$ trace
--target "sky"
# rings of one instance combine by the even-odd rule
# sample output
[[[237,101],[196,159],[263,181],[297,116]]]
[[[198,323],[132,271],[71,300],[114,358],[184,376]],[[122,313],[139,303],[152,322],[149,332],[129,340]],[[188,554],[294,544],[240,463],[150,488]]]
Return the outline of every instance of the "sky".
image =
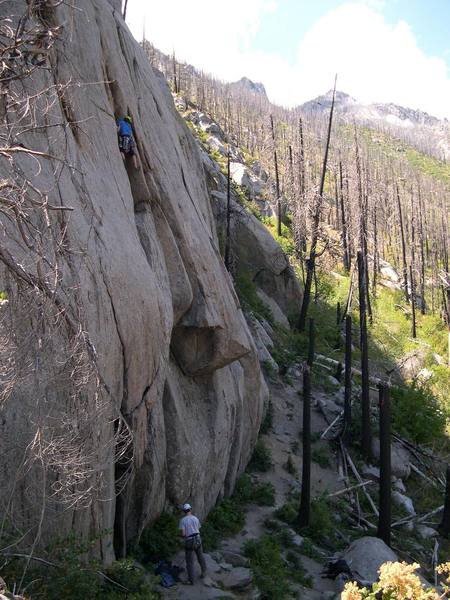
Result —
[[[338,76],[338,88],[364,103],[377,102],[393,102],[410,108],[423,110],[440,118],[450,118],[450,0],[226,0],[222,2],[207,0],[160,0],[153,2],[146,0],[129,0],[127,22],[136,38],[142,40],[144,25],[146,38],[163,52],[170,53],[225,81],[234,81],[244,76],[264,84],[271,101],[286,106],[294,106],[327,92],[333,86],[335,72]]]

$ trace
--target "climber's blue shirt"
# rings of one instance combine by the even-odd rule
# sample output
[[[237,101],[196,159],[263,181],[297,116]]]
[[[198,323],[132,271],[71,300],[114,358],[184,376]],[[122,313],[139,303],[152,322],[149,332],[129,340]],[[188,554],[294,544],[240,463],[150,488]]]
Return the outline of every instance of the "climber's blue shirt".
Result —
[[[131,137],[132,135],[132,128],[131,124],[126,121],[120,118],[117,122],[119,129],[119,135],[122,136],[127,136]]]

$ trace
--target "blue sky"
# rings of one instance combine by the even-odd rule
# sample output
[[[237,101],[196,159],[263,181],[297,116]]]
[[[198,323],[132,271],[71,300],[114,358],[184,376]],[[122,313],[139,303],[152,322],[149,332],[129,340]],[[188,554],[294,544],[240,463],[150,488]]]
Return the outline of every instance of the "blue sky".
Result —
[[[215,3],[210,0],[168,0],[152,3],[141,0],[130,0],[127,21],[137,38],[141,40],[144,21],[147,38],[163,51],[170,53],[174,51],[178,57],[226,81],[232,81],[244,76],[263,82],[272,101],[288,106],[293,106],[326,92],[332,85],[334,74],[338,72],[338,87],[362,102],[391,102],[428,112],[439,117],[450,117],[450,37],[447,32],[450,22],[450,0],[229,0],[225,3]]]

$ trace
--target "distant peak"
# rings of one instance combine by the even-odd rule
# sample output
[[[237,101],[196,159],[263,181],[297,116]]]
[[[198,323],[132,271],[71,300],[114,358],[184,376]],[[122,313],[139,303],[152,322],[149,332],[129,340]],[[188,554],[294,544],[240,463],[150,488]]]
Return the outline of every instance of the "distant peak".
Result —
[[[267,94],[265,88],[263,84],[259,82],[254,82],[247,77],[242,77],[239,81],[231,83],[230,86],[232,87],[244,89],[256,94],[259,94],[267,98]]]

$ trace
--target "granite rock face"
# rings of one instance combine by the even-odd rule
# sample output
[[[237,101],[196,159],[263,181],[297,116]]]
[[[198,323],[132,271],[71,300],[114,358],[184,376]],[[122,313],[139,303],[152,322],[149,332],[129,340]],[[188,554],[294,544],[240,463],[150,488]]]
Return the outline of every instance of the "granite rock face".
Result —
[[[175,109],[170,92],[160,74],[153,69],[121,19],[119,0],[79,0],[76,8],[64,2],[52,11],[52,22],[61,29],[45,69],[37,69],[25,85],[28,90],[40,88],[62,89],[46,107],[46,114],[37,115],[38,125],[60,124],[20,136],[24,146],[65,160],[27,157],[17,159],[37,189],[45,190],[51,204],[69,206],[74,210],[50,221],[49,234],[64,227],[67,243],[58,260],[59,293],[65,305],[64,314],[75,314],[96,363],[96,383],[73,389],[68,348],[72,333],[63,324],[47,346],[29,332],[35,332],[38,310],[22,311],[15,280],[0,266],[0,289],[8,291],[8,315],[19,344],[29,337],[30,369],[0,407],[0,504],[8,506],[9,515],[21,532],[35,528],[41,514],[40,496],[52,499],[44,512],[42,541],[73,530],[81,535],[96,536],[101,531],[115,531],[98,542],[97,554],[106,561],[121,553],[169,503],[191,502],[202,517],[222,495],[229,494],[249,459],[258,431],[267,394],[255,346],[220,254],[216,228],[204,168],[196,142]],[[56,441],[58,428],[69,423],[78,438],[85,431],[84,447],[90,446],[90,476],[83,505],[61,504],[55,491],[63,468],[54,463],[44,477],[38,464],[32,464],[26,473],[13,480],[39,427]],[[139,169],[123,161],[118,150],[115,118],[130,113],[136,135]],[[4,244],[17,261],[34,274],[39,267],[12,223],[0,215]],[[268,265],[263,288],[271,289],[270,273],[286,274],[287,264],[273,244],[264,258],[264,248],[258,246],[258,259]],[[132,436],[132,444],[118,457],[118,431],[120,423]],[[26,1],[13,2],[17,17],[26,10]],[[260,239],[256,230],[264,226],[252,222],[252,244]],[[84,422],[78,410],[82,398],[85,415],[96,414]],[[8,176],[8,162],[0,162],[0,177]]]

